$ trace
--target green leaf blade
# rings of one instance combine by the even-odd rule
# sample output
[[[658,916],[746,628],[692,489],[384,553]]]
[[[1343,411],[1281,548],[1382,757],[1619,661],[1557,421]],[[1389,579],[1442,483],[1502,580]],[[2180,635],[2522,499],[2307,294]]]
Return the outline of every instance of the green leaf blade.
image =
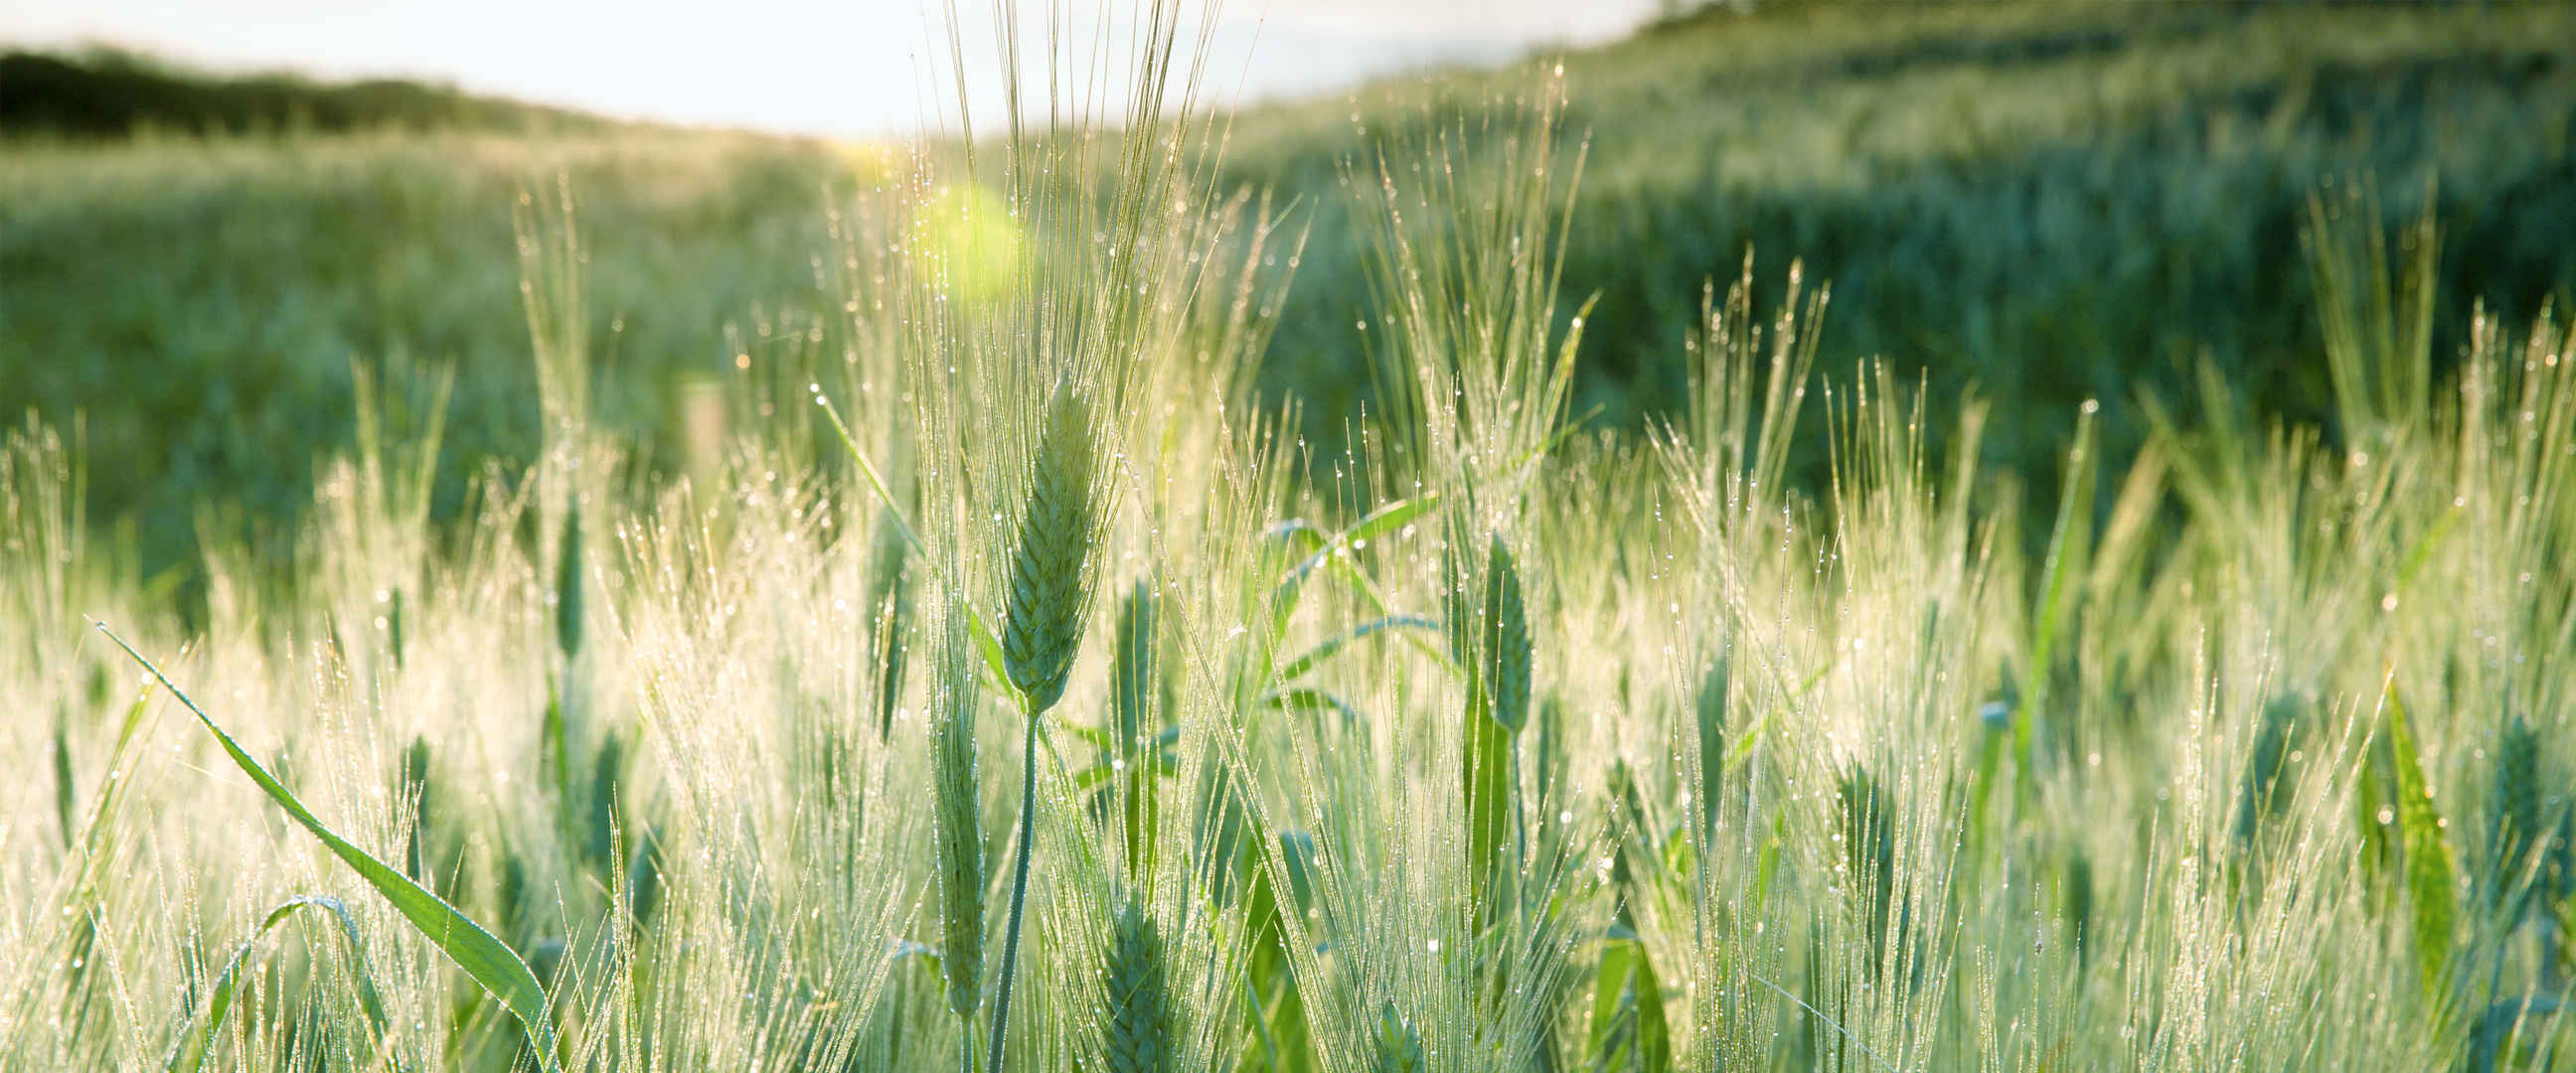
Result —
[[[2402,849],[2405,861],[2405,879],[2413,912],[2418,957],[2426,994],[2440,994],[2445,984],[2456,916],[2457,866],[2444,824],[2434,803],[2405,707],[2392,692],[2389,697],[2391,740],[2397,768]]]
[[[233,761],[275,803],[355,871],[425,937],[515,1017],[527,1035],[541,1070],[558,1071],[546,992],[522,958],[482,926],[433,893],[335,833],[148,660],[103,626],[101,630],[195,715]]]

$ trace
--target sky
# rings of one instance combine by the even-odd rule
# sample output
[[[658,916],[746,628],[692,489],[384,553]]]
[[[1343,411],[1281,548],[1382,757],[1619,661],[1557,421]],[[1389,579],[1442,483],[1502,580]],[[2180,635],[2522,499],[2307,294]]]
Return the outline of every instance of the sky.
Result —
[[[112,44],[215,70],[294,70],[328,78],[405,77],[452,83],[466,90],[579,108],[625,118],[821,135],[886,136],[938,125],[955,100],[942,0],[633,0],[8,0],[0,5],[0,45],[48,47]],[[1443,63],[1492,64],[1549,47],[1590,43],[1622,36],[1656,11],[1660,0],[1227,0],[1213,21],[1206,91],[1220,105],[1318,94],[1379,76]],[[1076,30],[1061,39],[1110,42],[1120,71],[1140,0],[1020,0],[1024,71],[1042,71],[1047,9],[1056,6]],[[989,116],[1002,100],[1000,65],[991,0],[957,0],[972,108]],[[1195,28],[1206,0],[1177,0]]]

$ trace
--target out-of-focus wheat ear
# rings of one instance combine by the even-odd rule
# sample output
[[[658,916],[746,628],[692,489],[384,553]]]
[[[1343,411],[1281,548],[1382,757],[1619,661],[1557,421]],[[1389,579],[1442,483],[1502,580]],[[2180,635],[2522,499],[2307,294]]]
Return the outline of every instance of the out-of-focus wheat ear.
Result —
[[[912,614],[909,585],[900,580],[879,605],[875,626],[876,656],[877,727],[881,743],[889,738],[900,702],[909,653],[909,637]]]
[[[2563,790],[2552,801],[2560,820],[2545,849],[2538,887],[2541,904],[2537,911],[2548,924],[2542,931],[2541,972],[2544,984],[2566,993],[2570,971],[2576,969],[2576,929],[2576,812]]]
[[[583,850],[595,872],[602,877],[611,877],[624,854],[618,843],[618,795],[625,777],[624,745],[618,732],[605,733],[595,755],[584,830]]]
[[[1004,666],[1011,684],[1024,695],[1032,718],[1048,710],[1061,698],[1073,664],[1091,591],[1090,555],[1101,519],[1097,484],[1099,436],[1091,406],[1074,389],[1059,387],[1048,402],[1010,563],[1003,642]]]
[[[870,606],[875,612],[872,637],[877,675],[878,727],[881,742],[890,737],[908,659],[908,643],[912,614],[910,548],[890,507],[885,509],[877,526],[869,586]]]
[[[2092,914],[2094,895],[2092,870],[2088,856],[2080,848],[2073,853],[2068,864],[2065,890],[2066,910],[2071,940],[2074,945],[2079,969],[2088,966],[2095,940],[2092,925]]]
[[[666,855],[661,828],[647,821],[632,839],[634,848],[628,868],[628,897],[629,913],[639,926],[650,921],[661,899]]]
[[[1476,616],[1480,609],[1481,583],[1472,568],[1474,564],[1461,550],[1467,537],[1452,524],[1441,551],[1442,584],[1440,594],[1442,622],[1451,660],[1469,676],[1480,675],[1480,659],[1476,646],[1478,638]],[[1482,686],[1471,679],[1471,692]]]
[[[2519,712],[2500,731],[2495,752],[2490,804],[2493,815],[2492,841],[2493,853],[2489,880],[2500,898],[2518,885],[2543,834],[2538,736]]]
[[[1731,683],[1731,669],[1728,659],[1722,654],[1714,659],[1698,687],[1694,704],[1696,728],[1699,786],[1695,789],[1693,804],[1700,818],[1700,837],[1704,847],[1712,840],[1722,794],[1725,759],[1725,729]]]
[[[427,842],[432,820],[433,803],[429,780],[430,748],[424,736],[416,736],[403,755],[399,785],[399,791],[412,803],[412,825],[406,839],[404,858],[405,873],[416,882],[427,885],[432,882]]]
[[[931,704],[935,827],[943,933],[941,965],[946,978],[949,1008],[970,1024],[979,1004],[983,954],[985,878],[974,725],[980,699],[964,614],[951,610],[946,616],[936,656],[937,679]]]
[[[404,596],[402,587],[397,586],[390,590],[387,617],[388,649],[393,667],[400,669],[405,662],[406,639],[404,616]]]
[[[1641,801],[1636,794],[1633,771],[1626,760],[1614,758],[1608,771],[1605,798],[1609,812],[1613,888],[1622,902],[1614,908],[1614,916],[1624,922],[1629,919],[1630,907],[1627,903],[1633,896],[1633,873],[1627,858],[1645,840]]]
[[[1561,697],[1551,695],[1538,703],[1535,712],[1535,731],[1529,752],[1532,760],[1533,803],[1543,811],[1554,807],[1566,765],[1564,737],[1565,705]]]
[[[2569,923],[2562,926],[2560,940],[2565,940],[2576,933],[2576,806],[2563,791],[2553,802],[2559,817],[2556,836],[2548,845],[2544,876],[2549,896],[2563,903],[2563,914]]]
[[[76,778],[68,744],[65,721],[58,718],[51,740],[51,758],[55,782],[58,831],[62,848],[68,853],[75,844],[78,829]]]
[[[2234,821],[2234,836],[2241,847],[2252,847],[2264,821],[2286,807],[2292,780],[2283,778],[2293,738],[2297,731],[2303,702],[2286,693],[2266,703],[2252,746]]]
[[[1889,912],[1894,894],[1896,841],[1890,802],[1881,782],[1863,765],[1855,763],[1844,773],[1839,791],[1846,866],[1852,887],[1866,898],[1864,919],[1869,930],[1873,965],[1883,963]]]
[[[556,581],[557,597],[555,625],[559,650],[568,662],[580,654],[584,638],[584,593],[581,510],[576,502],[568,504],[559,539],[558,571]]]
[[[1156,631],[1156,603],[1151,581],[1139,579],[1122,602],[1117,615],[1112,670],[1112,684],[1119,794],[1118,810],[1123,819],[1124,859],[1130,878],[1151,867],[1158,752],[1155,740],[1158,721],[1150,708],[1156,692],[1154,666]]]
[[[1153,920],[1136,898],[1126,898],[1116,920],[1103,969],[1103,984],[1108,1006],[1103,1029],[1105,1068],[1113,1073],[1169,1073],[1178,1067],[1179,1014],[1170,985],[1170,970],[1166,948]]]

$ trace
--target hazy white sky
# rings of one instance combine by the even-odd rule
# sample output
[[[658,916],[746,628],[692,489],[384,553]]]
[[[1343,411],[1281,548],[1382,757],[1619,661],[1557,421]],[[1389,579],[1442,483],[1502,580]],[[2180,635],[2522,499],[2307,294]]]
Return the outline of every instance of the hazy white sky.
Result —
[[[700,3],[598,0],[8,0],[0,5],[0,42],[16,45],[118,44],[217,69],[296,69],[333,78],[390,75],[454,82],[463,88],[639,118],[825,134],[883,133],[916,127],[934,75],[938,102],[951,101],[941,0],[719,0]],[[1493,62],[1545,45],[1591,42],[1621,35],[1655,11],[1659,0],[1227,0],[1217,17],[1207,90],[1222,100],[1291,96],[1346,85],[1370,75],[1444,62]],[[1112,42],[1126,41],[1135,0],[1021,0],[1024,50],[1033,69],[1049,2],[1066,7],[1085,41],[1106,13]],[[957,0],[966,33],[969,83],[981,88],[979,110],[999,101],[991,0]],[[1195,21],[1203,0],[1180,0]]]

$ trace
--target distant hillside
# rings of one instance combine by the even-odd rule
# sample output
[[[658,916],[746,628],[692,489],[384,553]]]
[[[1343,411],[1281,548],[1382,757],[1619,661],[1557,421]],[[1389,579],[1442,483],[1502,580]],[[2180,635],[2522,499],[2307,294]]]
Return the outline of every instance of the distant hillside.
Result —
[[[128,51],[99,49],[76,53],[0,52],[0,135],[114,139],[145,130],[198,134],[444,130],[525,133],[601,130],[615,125],[594,115],[505,99],[470,95],[448,86],[392,79],[326,83],[291,74],[218,75],[188,70]]]
[[[2442,225],[2436,353],[2454,353],[2475,301],[2518,329],[2546,300],[2576,296],[2576,6],[1823,5],[1700,15],[1561,58],[1572,99],[1566,130],[1591,148],[1566,237],[1564,290],[1570,302],[1598,295],[1583,341],[1576,409],[1634,428],[1681,397],[1683,340],[1709,277],[1732,278],[1751,249],[1767,303],[1794,257],[1832,289],[1819,370],[1846,384],[1856,361],[1878,354],[1946,401],[1973,389],[1996,406],[1982,442],[1988,462],[2048,487],[2079,404],[2100,399],[2104,452],[2116,462],[2146,435],[2142,395],[2191,408],[2204,364],[2247,410],[2329,424],[2327,378],[2299,232],[2310,196],[2366,177],[2394,223],[2432,203]],[[687,376],[771,375],[806,343],[796,326],[840,307],[816,282],[836,196],[882,180],[885,155],[812,141],[637,128],[412,86],[407,107],[321,109],[314,101],[363,99],[362,87],[312,87],[285,79],[257,107],[193,88],[97,109],[79,130],[132,129],[145,115],[178,130],[351,129],[438,131],[287,139],[213,137],[16,144],[0,155],[0,421],[84,414],[93,453],[93,518],[137,521],[147,564],[186,562],[198,539],[201,500],[232,502],[247,519],[287,518],[311,500],[312,460],[349,440],[353,359],[389,362],[388,382],[424,388],[431,367],[457,368],[439,510],[454,510],[479,459],[523,459],[535,448],[536,418],[510,213],[520,193],[565,178],[581,205],[588,303],[603,368],[597,411],[649,449],[673,428],[673,393]],[[1311,102],[1250,108],[1233,117],[1224,178],[1271,193],[1310,236],[1260,383],[1273,398],[1296,394],[1310,440],[1328,447],[1369,398],[1369,286],[1340,166],[1417,144],[1532,83],[1523,68],[1396,80]],[[9,73],[0,100],[13,110],[43,99]]]
[[[1704,277],[1732,278],[1750,250],[1767,293],[1795,259],[1833,291],[1822,334],[1821,367],[1837,377],[1874,354],[1949,397],[1974,388],[2010,416],[1985,430],[1987,460],[2045,479],[2083,401],[2103,402],[2105,446],[2117,458],[2145,434],[2141,395],[2189,404],[2205,361],[2244,406],[2325,424],[2327,380],[2300,235],[2310,196],[2358,180],[2374,187],[2392,226],[2432,205],[2442,227],[2437,354],[2453,353],[2477,301],[2518,328],[2548,300],[2576,295],[2576,6],[1852,3],[1702,11],[1560,59],[1573,96],[1566,129],[1590,148],[1569,228],[1563,279],[1570,301],[1598,294],[1584,339],[1578,406],[1622,425],[1652,416],[1681,396],[1683,333],[1698,311]],[[1369,305],[1335,164],[1425,136],[1530,83],[1527,68],[1426,84],[1418,78],[1330,102],[1256,109],[1236,117],[1229,167],[1235,178],[1306,195],[1315,228],[1266,371],[1268,387],[1300,390],[1313,428],[1330,432],[1364,400],[1367,358],[1353,327]]]

